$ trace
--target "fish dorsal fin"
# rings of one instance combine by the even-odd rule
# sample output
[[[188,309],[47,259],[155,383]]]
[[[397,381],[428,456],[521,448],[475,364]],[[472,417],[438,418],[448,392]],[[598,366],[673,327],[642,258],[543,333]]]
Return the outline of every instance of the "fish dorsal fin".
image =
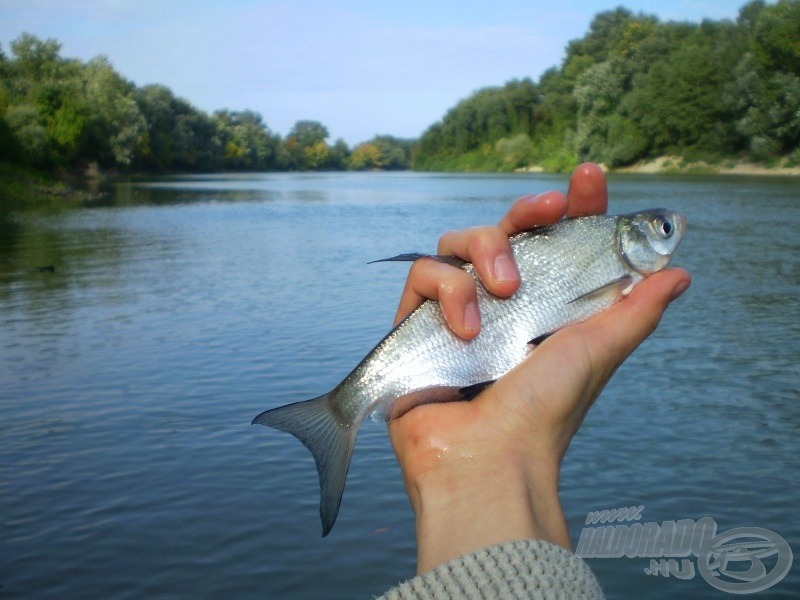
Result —
[[[451,255],[437,255],[422,253],[404,253],[392,257],[371,261],[367,264],[372,264],[382,262],[412,262],[424,258],[429,258],[459,268],[463,267],[466,263],[466,261]]]
[[[627,288],[633,283],[633,279],[631,275],[625,275],[604,285],[581,295],[568,302],[570,304],[583,300],[599,299],[607,295],[611,295],[615,297],[622,296]]]

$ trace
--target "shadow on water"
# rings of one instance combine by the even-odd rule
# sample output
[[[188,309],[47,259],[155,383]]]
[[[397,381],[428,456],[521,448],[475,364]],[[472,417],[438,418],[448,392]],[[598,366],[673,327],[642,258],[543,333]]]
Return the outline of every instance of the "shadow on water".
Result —
[[[165,182],[163,183],[141,184],[132,183],[118,184],[102,205],[108,207],[158,206],[212,202],[223,202],[227,203],[268,201],[276,199],[274,194],[265,190],[231,189],[213,185],[202,185],[196,187],[178,182]]]

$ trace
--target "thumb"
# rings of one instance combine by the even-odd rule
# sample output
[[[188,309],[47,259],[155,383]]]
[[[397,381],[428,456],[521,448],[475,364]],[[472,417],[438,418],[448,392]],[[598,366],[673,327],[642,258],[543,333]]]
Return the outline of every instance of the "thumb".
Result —
[[[688,272],[680,268],[673,268],[653,274],[637,285],[630,295],[596,317],[577,326],[583,329],[584,339],[595,366],[601,363],[610,363],[614,365],[612,371],[634,351],[656,328],[670,303],[681,295],[690,286],[691,278]]]

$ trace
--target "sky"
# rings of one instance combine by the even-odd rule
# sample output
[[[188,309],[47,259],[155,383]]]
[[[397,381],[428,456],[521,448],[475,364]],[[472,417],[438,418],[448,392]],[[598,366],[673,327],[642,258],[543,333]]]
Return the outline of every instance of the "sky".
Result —
[[[445,115],[446,111],[478,89],[528,77],[536,81],[547,68],[560,66],[568,41],[584,37],[595,14],[621,6],[658,17],[661,21],[692,21],[734,19],[747,0],[577,0],[573,1],[507,0],[262,0],[0,0],[0,46],[10,55],[10,43],[25,31],[43,39],[54,38],[61,43],[61,56],[86,60],[105,54],[119,73],[137,85],[162,84],[203,111],[250,109],[260,113],[271,130],[285,137],[297,120],[317,120],[328,128],[331,142],[341,138],[352,147],[379,134],[414,139]]]

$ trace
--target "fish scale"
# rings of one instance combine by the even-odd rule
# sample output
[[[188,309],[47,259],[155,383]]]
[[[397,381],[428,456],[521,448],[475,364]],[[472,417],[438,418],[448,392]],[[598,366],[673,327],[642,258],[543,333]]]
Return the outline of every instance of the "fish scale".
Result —
[[[438,302],[427,300],[391,331],[336,388],[320,397],[264,411],[253,422],[292,433],[311,451],[317,465],[321,491],[320,512],[324,536],[330,532],[338,513],[352,451],[360,425],[369,414],[375,421],[396,418],[419,404],[460,400],[469,398],[520,363],[532,351],[532,342],[602,312],[630,292],[644,277],[667,266],[685,230],[685,216],[661,208],[652,210],[617,216],[596,215],[562,220],[556,224],[514,235],[509,241],[521,276],[520,288],[509,298],[495,297],[482,286],[473,265],[465,262],[460,266],[477,280],[478,303],[482,321],[480,334],[470,342],[455,335],[447,325]],[[386,260],[414,260],[423,255],[406,254]],[[433,257],[453,264],[453,257]]]

